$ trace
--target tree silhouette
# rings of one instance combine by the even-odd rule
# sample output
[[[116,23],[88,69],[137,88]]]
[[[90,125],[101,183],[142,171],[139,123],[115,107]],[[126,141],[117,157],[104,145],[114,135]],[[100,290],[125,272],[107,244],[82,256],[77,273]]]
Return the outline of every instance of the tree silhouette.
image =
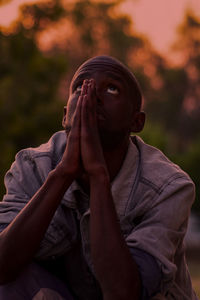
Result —
[[[13,24],[12,31],[1,28],[0,37],[0,113],[1,139],[0,158],[1,180],[1,189],[3,194],[3,175],[13,161],[15,153],[24,147],[35,146],[47,140],[53,132],[61,129],[62,110],[67,98],[67,83],[70,79],[75,69],[82,61],[94,55],[103,54],[113,55],[126,63],[129,58],[129,53],[143,47],[143,40],[135,34],[131,34],[131,21],[127,16],[114,12],[120,1],[112,1],[108,4],[103,1],[78,1],[71,3],[56,0],[21,6],[20,19]],[[45,48],[45,41],[50,38],[52,31],[54,32],[49,48]]]

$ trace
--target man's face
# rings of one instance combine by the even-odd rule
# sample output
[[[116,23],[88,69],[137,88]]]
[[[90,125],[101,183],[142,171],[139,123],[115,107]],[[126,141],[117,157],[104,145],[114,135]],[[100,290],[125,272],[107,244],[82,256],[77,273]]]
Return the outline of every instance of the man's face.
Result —
[[[66,131],[70,131],[74,114],[78,99],[80,95],[82,85],[84,80],[93,78],[95,80],[96,88],[97,114],[97,122],[100,136],[103,144],[114,138],[121,139],[130,135],[132,120],[134,116],[134,102],[131,98],[127,82],[120,71],[112,67],[100,66],[87,66],[76,74],[71,82],[69,99],[68,100],[66,118],[65,125]]]

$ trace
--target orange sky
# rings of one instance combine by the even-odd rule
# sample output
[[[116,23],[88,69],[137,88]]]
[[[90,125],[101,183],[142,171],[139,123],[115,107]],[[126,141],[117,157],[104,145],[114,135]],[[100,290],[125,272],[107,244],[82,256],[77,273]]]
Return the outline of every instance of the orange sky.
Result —
[[[134,0],[127,0],[123,6],[123,10],[133,16],[134,26],[137,31],[147,34],[152,42],[161,53],[167,53],[171,44],[176,38],[176,29],[178,25],[182,22],[184,15],[186,9],[191,9],[200,17],[200,0]]]
[[[142,33],[146,33],[149,37],[154,46],[163,54],[168,53],[170,45],[176,37],[176,30],[177,26],[181,21],[183,19],[184,13],[187,8],[192,8],[200,17],[200,0],[126,0],[122,6],[122,10],[132,16],[134,23],[134,27],[137,31]],[[12,20],[16,18],[18,14],[18,8],[21,3],[28,2],[32,2],[35,0],[12,0],[9,4],[4,6],[0,7],[0,24],[5,25],[9,24]]]

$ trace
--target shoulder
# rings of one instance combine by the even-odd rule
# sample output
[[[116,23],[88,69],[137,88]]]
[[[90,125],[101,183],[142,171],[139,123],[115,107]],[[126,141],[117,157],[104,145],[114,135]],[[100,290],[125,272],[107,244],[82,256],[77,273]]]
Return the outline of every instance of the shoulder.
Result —
[[[192,183],[192,181],[187,173],[183,171],[180,167],[168,159],[163,152],[156,148],[150,145],[145,143],[140,137],[136,136],[133,140],[137,147],[140,154],[141,174],[141,180],[145,182],[149,182],[155,189],[160,189],[164,185],[177,179],[181,179],[188,182]]]
[[[27,193],[33,190],[31,194],[33,194],[42,184],[48,175],[49,172],[58,164],[62,157],[65,148],[66,142],[66,136],[64,131],[59,131],[54,134],[49,140],[48,142],[43,144],[38,147],[34,148],[27,148],[20,151],[16,154],[15,160],[11,166],[10,170],[6,173],[5,180],[6,189],[13,188],[14,184],[16,186],[22,185],[24,189],[27,189]]]
[[[137,147],[139,152],[139,165],[138,178],[130,198],[129,204],[127,207],[127,211],[131,210],[136,206],[142,214],[151,210],[153,206],[159,205],[167,200],[171,199],[173,204],[182,205],[184,202],[186,208],[189,209],[194,201],[195,197],[195,188],[194,184],[188,174],[182,170],[179,166],[170,161],[160,150],[145,143],[142,139],[138,137],[134,137],[133,141]]]
[[[16,160],[21,160],[25,161],[29,160],[31,161],[37,159],[37,158],[48,157],[55,160],[55,161],[59,161],[63,153],[66,143],[66,135],[64,131],[59,131],[52,135],[48,142],[44,143],[37,147],[32,147],[24,149],[18,152],[16,156]]]

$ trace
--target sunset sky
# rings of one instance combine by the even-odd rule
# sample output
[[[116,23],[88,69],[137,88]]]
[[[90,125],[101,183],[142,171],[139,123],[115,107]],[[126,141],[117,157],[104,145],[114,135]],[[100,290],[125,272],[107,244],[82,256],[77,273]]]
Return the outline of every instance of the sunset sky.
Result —
[[[187,9],[192,9],[196,15],[200,17],[200,0],[134,0],[127,0],[123,6],[123,10],[128,13],[132,15],[134,24],[134,26],[139,32],[146,33],[149,37],[151,41],[158,50],[166,54],[171,44],[175,39],[177,26],[181,23],[184,17],[184,14]]]
[[[169,48],[176,36],[176,29],[183,19],[184,13],[186,9],[192,9],[200,17],[200,0],[125,0],[122,6],[123,11],[129,14],[133,17],[134,27],[135,30],[142,33],[147,34],[151,41],[154,46],[163,54],[168,54]],[[0,25],[6,25],[16,18],[17,18],[19,5],[25,2],[33,2],[33,0],[13,0],[8,4],[0,7]]]

